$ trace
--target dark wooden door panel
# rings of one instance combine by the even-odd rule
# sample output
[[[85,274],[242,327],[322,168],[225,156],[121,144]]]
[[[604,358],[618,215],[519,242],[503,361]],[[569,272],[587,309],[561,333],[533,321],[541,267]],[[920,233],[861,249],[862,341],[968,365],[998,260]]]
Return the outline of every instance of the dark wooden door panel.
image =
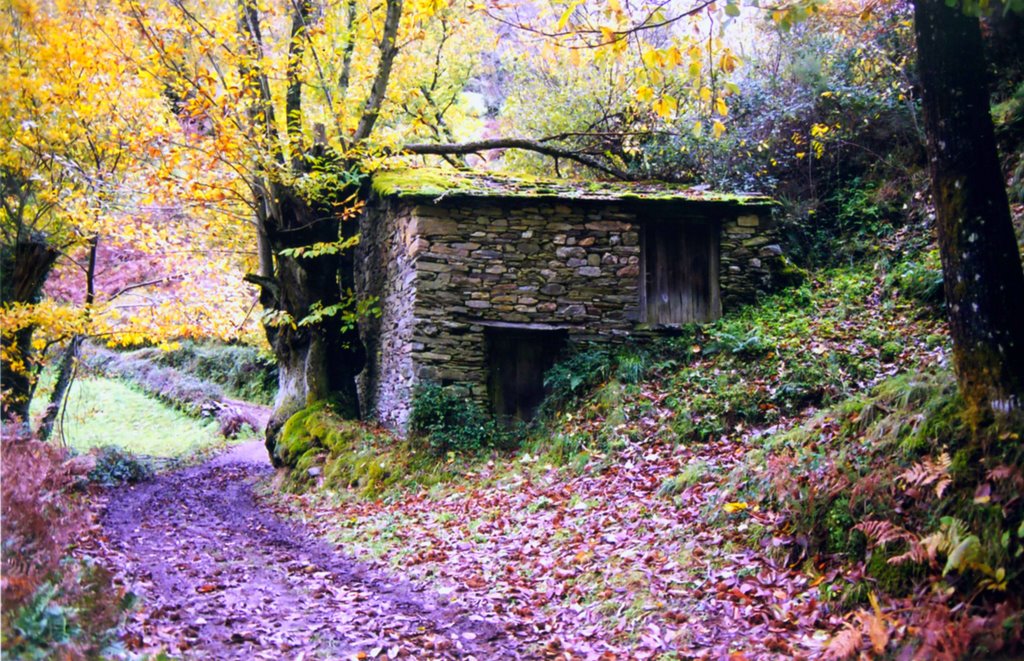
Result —
[[[697,321],[708,321],[718,316],[718,240],[717,227],[709,223],[658,222],[649,224],[645,229],[644,258],[646,318],[651,324],[676,324]]]
[[[543,381],[545,372],[553,365],[565,341],[565,332],[510,329],[488,329],[486,336],[489,374],[489,392],[493,413],[505,421],[520,420],[528,421],[534,417],[545,395]]]

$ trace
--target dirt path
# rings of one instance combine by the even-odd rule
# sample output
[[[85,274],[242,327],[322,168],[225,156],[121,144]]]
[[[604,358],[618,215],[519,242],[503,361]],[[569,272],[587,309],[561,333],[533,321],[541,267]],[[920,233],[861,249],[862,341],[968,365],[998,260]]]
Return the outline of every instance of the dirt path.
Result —
[[[99,550],[117,572],[119,581],[142,597],[142,606],[129,621],[125,642],[132,651],[153,652],[161,649],[184,658],[249,659],[351,658],[380,657],[518,659],[517,645],[498,625],[440,602],[438,598],[397,577],[387,575],[342,556],[304,530],[259,509],[252,495],[253,482],[272,473],[260,448],[240,447],[199,467],[162,475],[150,482],[113,492],[101,521],[105,540]]]

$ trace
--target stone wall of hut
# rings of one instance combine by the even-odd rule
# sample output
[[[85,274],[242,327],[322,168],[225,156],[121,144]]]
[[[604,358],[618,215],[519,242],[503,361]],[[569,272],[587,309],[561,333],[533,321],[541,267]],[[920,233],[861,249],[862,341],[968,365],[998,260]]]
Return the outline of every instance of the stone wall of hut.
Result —
[[[644,328],[640,307],[642,225],[645,219],[698,220],[663,204],[649,209],[640,204],[490,199],[414,201],[391,198],[372,202],[363,217],[359,283],[361,294],[379,297],[380,317],[364,321],[361,331],[368,348],[368,364],[360,379],[364,406],[383,424],[401,430],[405,428],[416,383],[428,381],[461,388],[467,396],[484,404],[487,400],[486,332],[488,328],[563,329],[570,342],[621,338]],[[714,219],[721,227],[719,282],[724,309],[749,301],[771,285],[771,260],[781,254],[767,216],[748,212]]]

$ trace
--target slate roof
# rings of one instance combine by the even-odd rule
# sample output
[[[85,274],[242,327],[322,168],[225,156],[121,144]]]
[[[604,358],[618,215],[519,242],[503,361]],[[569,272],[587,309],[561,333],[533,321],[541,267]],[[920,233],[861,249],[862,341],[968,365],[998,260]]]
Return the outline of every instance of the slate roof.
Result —
[[[750,193],[721,193],[706,188],[659,182],[590,181],[556,180],[438,168],[405,168],[377,172],[372,179],[373,190],[380,196],[434,201],[499,199],[524,201],[535,200],[575,202],[575,201],[671,204],[675,205],[718,206],[761,208],[774,206],[778,203],[767,196]]]

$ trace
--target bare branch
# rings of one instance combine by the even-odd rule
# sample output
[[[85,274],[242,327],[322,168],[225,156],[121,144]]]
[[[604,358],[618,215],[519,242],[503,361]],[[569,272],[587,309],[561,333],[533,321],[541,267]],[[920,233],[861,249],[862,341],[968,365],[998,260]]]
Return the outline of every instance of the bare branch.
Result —
[[[370,94],[365,103],[363,113],[353,137],[353,142],[358,143],[368,138],[371,133],[379,115],[380,109],[385,97],[394,60],[398,52],[397,37],[402,11],[402,0],[387,0],[387,6],[384,27],[380,45],[381,55],[376,74]]]
[[[286,133],[293,158],[297,150],[301,149],[302,117],[302,85],[301,74],[306,41],[305,34],[308,29],[307,24],[310,13],[310,4],[305,0],[295,0],[292,4],[292,20],[290,38],[288,45],[286,105]]]
[[[558,159],[567,159],[616,178],[624,180],[632,180],[637,178],[624,170],[606,163],[595,157],[568,149],[546,144],[545,139],[535,140],[516,138],[499,138],[463,143],[441,144],[409,144],[404,147],[405,152],[422,155],[462,155],[497,149],[517,149],[530,151]]]
[[[346,94],[350,83],[351,65],[355,44],[355,38],[354,34],[357,15],[357,9],[355,0],[345,0],[347,13],[346,30],[346,40],[342,50],[342,64],[338,82],[338,88],[342,97]]]
[[[166,277],[140,282],[124,286],[109,296],[107,300],[108,303],[125,294],[133,290],[151,286],[165,284],[183,279],[181,275],[172,275]]]
[[[654,20],[669,2],[663,2],[652,7],[644,18],[626,29],[610,30],[592,26],[572,28],[553,32],[542,29],[521,21],[510,20],[495,12],[489,7],[484,10],[485,15],[499,23],[529,33],[543,37],[556,39],[569,38],[583,40],[583,44],[563,45],[566,49],[575,50],[598,48],[611,45],[637,33],[669,26],[683,19],[697,14],[714,4],[715,0],[702,0],[691,8],[671,17]],[[591,41],[589,37],[595,37],[597,41]]]

